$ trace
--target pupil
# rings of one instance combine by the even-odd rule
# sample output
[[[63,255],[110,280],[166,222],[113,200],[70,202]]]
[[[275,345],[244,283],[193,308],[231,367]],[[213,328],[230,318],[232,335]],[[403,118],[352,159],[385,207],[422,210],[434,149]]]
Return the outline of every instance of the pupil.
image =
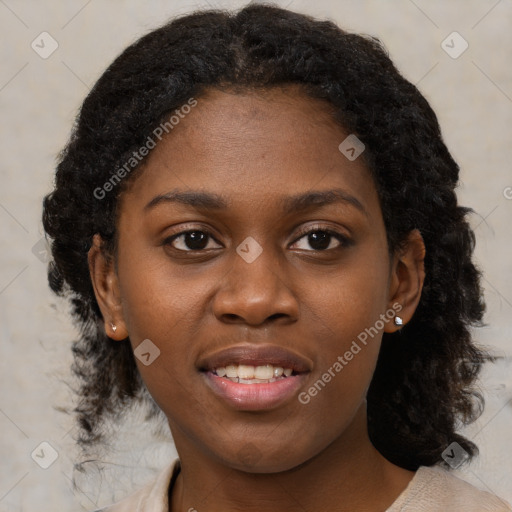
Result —
[[[318,250],[326,249],[329,245],[331,235],[325,232],[316,232],[308,234],[308,241],[313,249]]]
[[[207,245],[206,243],[208,238],[206,234],[200,231],[193,231],[185,234],[185,243],[190,249],[197,250],[203,249]]]

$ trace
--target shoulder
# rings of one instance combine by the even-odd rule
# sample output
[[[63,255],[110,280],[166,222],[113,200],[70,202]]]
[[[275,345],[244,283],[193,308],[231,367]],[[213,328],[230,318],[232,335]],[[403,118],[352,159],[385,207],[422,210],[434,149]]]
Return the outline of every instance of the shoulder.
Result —
[[[463,510],[467,512],[512,512],[512,507],[504,500],[490,493],[483,491],[455,476],[447,470],[437,466],[429,467],[421,465],[407,487],[393,504],[386,512],[443,512],[447,510]]]
[[[168,512],[168,491],[171,483],[177,475],[180,469],[179,459],[174,459],[171,464],[167,467],[152,481],[145,486],[123,499],[113,504],[94,512]]]

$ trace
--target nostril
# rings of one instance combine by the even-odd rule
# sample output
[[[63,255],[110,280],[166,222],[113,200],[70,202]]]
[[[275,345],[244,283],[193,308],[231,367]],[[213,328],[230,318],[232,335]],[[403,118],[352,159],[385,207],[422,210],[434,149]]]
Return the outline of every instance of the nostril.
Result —
[[[223,315],[224,319],[228,321],[236,321],[240,320],[240,317],[238,315],[234,314],[231,314],[227,313]]]
[[[282,317],[286,317],[287,315],[283,313],[276,313],[274,314],[269,316],[268,319],[270,320],[277,319]]]

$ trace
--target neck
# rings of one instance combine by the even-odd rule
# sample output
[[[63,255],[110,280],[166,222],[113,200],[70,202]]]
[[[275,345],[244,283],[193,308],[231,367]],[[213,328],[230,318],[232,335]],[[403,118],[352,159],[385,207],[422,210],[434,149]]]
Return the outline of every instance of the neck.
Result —
[[[367,432],[366,404],[358,410],[349,428],[328,447],[311,459],[288,471],[268,474],[243,472],[218,463],[200,452],[185,438],[173,432],[174,438],[181,463],[181,471],[176,481],[170,501],[172,512],[208,511],[213,512],[243,510],[247,512],[295,512],[298,508],[312,512],[330,510],[345,512],[356,510],[368,512],[383,512],[392,504],[414,476],[413,472],[402,469],[386,460],[372,445]]]

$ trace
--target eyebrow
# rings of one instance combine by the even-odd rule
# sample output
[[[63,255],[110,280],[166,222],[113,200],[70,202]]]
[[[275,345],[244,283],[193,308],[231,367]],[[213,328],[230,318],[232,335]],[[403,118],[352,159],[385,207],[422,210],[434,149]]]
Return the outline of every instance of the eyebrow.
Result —
[[[309,191],[305,193],[284,197],[279,200],[284,214],[289,214],[341,202],[351,205],[363,213],[368,217],[368,214],[362,203],[355,197],[342,189],[333,189],[322,191]],[[143,208],[147,211],[161,204],[170,203],[178,203],[193,207],[197,209],[220,210],[224,210],[228,208],[229,204],[223,197],[217,194],[198,191],[184,191],[175,190],[155,197]]]
[[[362,203],[354,196],[342,189],[331,189],[333,190],[317,191],[310,191],[306,193],[293,196],[289,196],[282,199],[283,212],[287,214],[294,212],[306,210],[315,207],[317,208],[331,204],[342,202],[353,206],[367,216],[368,214]]]

